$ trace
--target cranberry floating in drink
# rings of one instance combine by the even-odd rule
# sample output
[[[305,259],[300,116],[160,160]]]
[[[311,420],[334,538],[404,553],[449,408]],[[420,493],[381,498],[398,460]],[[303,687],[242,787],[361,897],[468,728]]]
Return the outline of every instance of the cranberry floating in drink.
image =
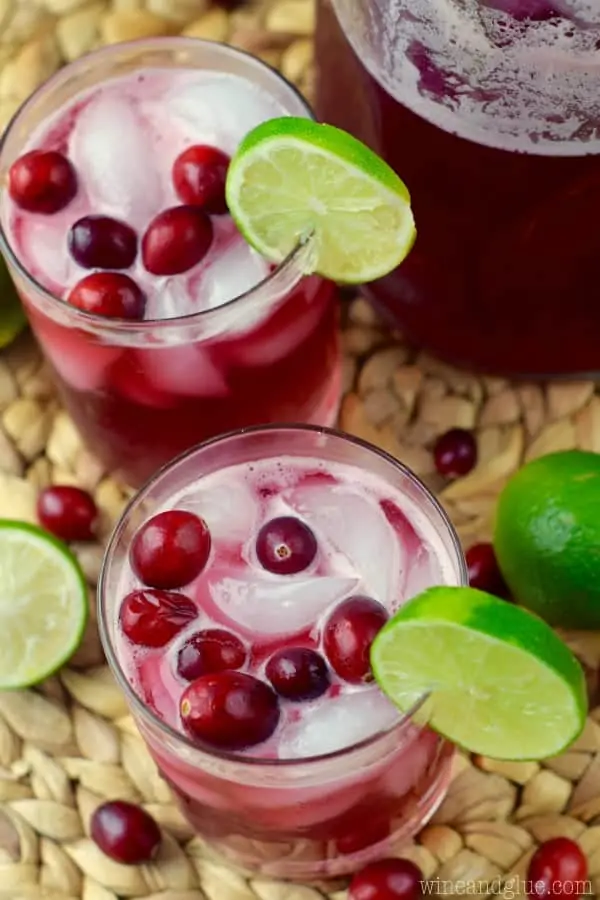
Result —
[[[117,526],[105,562],[100,585],[100,621],[105,649],[154,759],[193,827],[217,850],[244,866],[268,875],[302,878],[348,873],[391,850],[418,829],[438,803],[448,782],[451,746],[432,731],[400,715],[373,680],[368,652],[375,637],[398,607],[430,585],[465,583],[466,571],[455,536],[441,509],[423,486],[397,462],[357,440],[319,428],[278,426],[244,430],[206,443],[167,467],[141,491]]]
[[[49,215],[60,211],[70,203],[77,191],[77,178],[71,162],[62,154],[54,150],[32,150],[17,159],[10,168],[8,176],[8,192],[11,198],[19,209],[35,213]]]
[[[262,121],[284,116],[311,117],[302,97],[271,69],[252,57],[221,45],[183,38],[159,38],[100,50],[64,68],[28,101],[4,136],[0,158],[7,186],[0,194],[0,244],[35,333],[55,375],[62,398],[86,442],[110,470],[119,470],[130,484],[138,486],[168,460],[202,440],[239,427],[273,421],[302,421],[332,425],[337,412],[341,379],[335,287],[320,277],[304,275],[309,246],[300,246],[277,267],[251,248],[229,214],[224,192],[229,163],[243,137]]]
[[[183,151],[174,162],[172,175],[174,187],[178,196],[183,203],[196,205],[213,214],[223,214],[227,212],[225,193],[226,177],[230,159],[226,154],[214,147],[207,145],[195,145]]]

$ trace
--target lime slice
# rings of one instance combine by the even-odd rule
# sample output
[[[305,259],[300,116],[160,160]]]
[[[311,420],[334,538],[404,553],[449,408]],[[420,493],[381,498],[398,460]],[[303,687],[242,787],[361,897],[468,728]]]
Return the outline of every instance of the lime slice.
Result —
[[[229,210],[248,243],[269,260],[279,263],[304,239],[313,233],[315,238],[314,271],[337,282],[364,283],[386,275],[404,260],[414,243],[416,232],[407,188],[393,170],[371,150],[344,131],[303,118],[285,117],[267,121],[249,133],[241,143],[229,166],[226,189]]]
[[[69,659],[81,642],[88,615],[88,602],[85,580],[77,561],[65,545],[35,526],[16,521],[0,520],[0,689],[21,688],[40,682],[54,672]]]
[[[11,343],[24,328],[27,323],[26,316],[3,259],[0,256],[0,348],[4,347]]]
[[[545,622],[527,611],[478,590],[469,588],[437,587],[425,591],[407,603],[383,628],[372,645],[371,658],[375,677],[382,690],[404,712],[409,712],[420,699],[428,695],[420,715],[433,729],[466,750],[499,759],[538,760],[559,754],[578,736],[586,721],[587,696],[583,671],[573,654]]]

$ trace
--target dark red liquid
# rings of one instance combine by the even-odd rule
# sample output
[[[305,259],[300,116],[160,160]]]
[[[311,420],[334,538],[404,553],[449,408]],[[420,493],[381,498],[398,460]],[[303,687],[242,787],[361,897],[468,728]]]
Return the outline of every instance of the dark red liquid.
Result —
[[[52,367],[62,400],[91,450],[106,464],[108,471],[118,471],[130,485],[137,487],[173,457],[200,442],[237,428],[272,422],[305,422],[332,426],[337,412],[340,384],[337,292],[332,284],[312,275],[300,282],[297,288],[281,300],[270,317],[246,332],[204,342],[161,348],[142,349],[98,343],[92,336],[76,328],[68,328],[47,317],[23,296],[32,327]],[[203,372],[195,366],[194,346],[199,355],[208,356],[216,371],[225,375],[227,390],[203,390]],[[174,378],[169,374],[174,365]]]
[[[317,111],[320,118],[348,130],[370,145],[398,171],[411,193],[418,234],[414,250],[398,270],[366,288],[366,294],[394,318],[409,337],[442,357],[457,364],[510,375],[565,375],[600,371],[600,306],[595,299],[600,277],[600,230],[596,221],[600,202],[600,158],[592,156],[556,157],[521,154],[479,145],[438,129],[397,102],[364,69],[345,38],[326,0],[320,0],[317,32]],[[426,60],[419,60],[421,79],[433,77]]]

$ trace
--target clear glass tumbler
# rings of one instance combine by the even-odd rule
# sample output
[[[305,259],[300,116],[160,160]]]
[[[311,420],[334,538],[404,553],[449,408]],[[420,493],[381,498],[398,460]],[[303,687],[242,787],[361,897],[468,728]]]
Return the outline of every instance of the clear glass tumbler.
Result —
[[[200,441],[232,429],[264,422],[301,421],[330,425],[335,422],[340,394],[340,362],[337,295],[333,285],[316,276],[304,276],[311,251],[310,241],[298,247],[259,284],[221,306],[177,318],[129,322],[92,315],[73,307],[40,284],[20,259],[9,225],[7,195],[0,189],[0,244],[35,334],[52,369],[63,401],[87,444],[111,470],[118,470],[129,484],[136,487],[171,458]],[[144,40],[107,47],[84,57],[59,71],[23,105],[0,140],[0,184],[4,183],[9,167],[23,152],[33,131],[79,94],[127,73],[167,68],[206,70],[242,77],[273,97],[292,116],[311,117],[310,109],[295,88],[271,68],[250,55],[221,44],[179,37]]]
[[[467,576],[458,538],[442,508],[421,482],[401,463],[371,445],[336,431],[309,426],[269,426],[232,433],[203,444],[166,466],[129,504],[115,530],[106,553],[99,586],[99,618],[101,634],[108,661],[125,695],[133,716],[164,779],[169,783],[183,812],[195,829],[218,853],[245,870],[303,881],[349,873],[375,858],[386,855],[421,828],[441,802],[449,781],[452,746],[412,716],[399,716],[391,725],[357,744],[332,753],[301,759],[266,759],[246,753],[218,752],[198,747],[182,732],[166,723],[132,685],[131,649],[124,641],[119,622],[123,577],[129,577],[129,551],[135,530],[158,508],[168,507],[170,498],[212,474],[232,465],[250,466],[257,461],[292,456],[319,460],[326,472],[328,464],[350,464],[367,477],[376,477],[418,512],[421,529],[448,584],[465,584]],[[161,650],[155,663],[161,666],[165,660]]]

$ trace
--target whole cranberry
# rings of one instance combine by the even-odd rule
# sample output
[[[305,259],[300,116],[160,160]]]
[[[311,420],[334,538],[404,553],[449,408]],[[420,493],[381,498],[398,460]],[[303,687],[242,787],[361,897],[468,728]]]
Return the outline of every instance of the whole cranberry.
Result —
[[[8,176],[8,191],[15,204],[22,209],[35,213],[52,214],[66,207],[77,193],[77,178],[73,166],[64,155],[56,151],[31,150],[15,161],[10,168]]]
[[[87,313],[112,318],[118,318],[130,320],[139,320],[143,319],[145,308],[145,296],[136,283],[128,276],[120,273],[108,272],[98,272],[86,276],[73,287],[66,299],[69,303]]]
[[[92,497],[85,491],[77,487],[65,485],[54,485],[40,490],[37,501],[37,514],[40,524],[49,532],[64,541],[89,541],[95,538],[94,530],[98,517],[98,509]]]
[[[290,516],[282,516],[273,519],[264,524],[260,529],[256,540],[256,552],[259,561],[264,568],[273,573],[281,575],[296,574],[304,570],[311,564],[317,553],[317,542],[314,534],[309,526],[296,517]]]
[[[180,649],[177,660],[177,671],[180,676],[188,681],[192,681],[206,674],[227,670],[238,670],[246,663],[247,654],[243,644],[237,636],[223,629],[205,629],[192,635]]]
[[[145,268],[154,275],[175,275],[187,271],[202,260],[210,248],[213,237],[212,225],[209,217],[198,206],[186,205],[164,210],[151,221],[142,239],[142,257]]]
[[[388,858],[369,864],[355,875],[352,880],[349,889],[348,900],[417,900],[424,896],[423,890],[424,878],[420,869],[411,860]]]
[[[390,834],[390,817],[381,811],[375,815],[371,809],[369,814],[360,820],[351,831],[343,833],[336,838],[335,845],[338,852],[344,855],[350,855],[387,839]]]
[[[210,533],[204,520],[190,512],[182,510],[169,510],[157,514],[142,525],[134,536],[130,551],[130,557],[133,570],[144,584],[159,589],[175,589],[188,584],[196,578],[205,567],[210,553],[211,543]]]
[[[492,544],[484,542],[472,545],[465,553],[465,558],[467,565],[469,581],[470,586],[500,597],[507,597],[509,593],[507,586],[500,571]]]
[[[104,854],[119,863],[135,865],[150,861],[156,855],[161,843],[161,832],[156,822],[149,814],[139,807],[126,801],[111,801],[98,806],[92,816],[90,826],[91,837]]]
[[[276,652],[269,660],[266,667],[266,675],[275,690],[280,696],[293,701],[303,701],[317,698],[327,691],[330,684],[330,679],[327,666],[321,655],[312,649],[300,647],[290,647]]]
[[[334,611],[325,626],[323,636],[324,650],[331,666],[340,677],[351,683],[357,683],[373,680],[370,659],[370,648],[374,639],[388,619],[388,614],[382,605],[369,597],[355,596],[343,601]]]
[[[190,598],[181,593],[147,588],[133,591],[126,595],[122,602],[119,615],[120,624],[124,633],[134,644],[149,647],[163,647],[198,616],[198,610]]]
[[[133,264],[137,251],[137,236],[134,230],[124,222],[102,215],[88,215],[76,221],[72,226],[68,235],[68,246],[72,257],[82,268],[121,269],[127,269]]]
[[[177,157],[173,166],[172,177],[176,193],[183,203],[202,207],[210,214],[222,214],[227,212],[225,193],[225,186],[230,157],[217,148],[207,145],[195,145],[188,148]]]
[[[232,751],[245,749],[263,742],[273,734],[280,718],[279,704],[275,693],[265,683],[249,675],[234,671],[223,671],[199,677],[187,687],[180,700],[180,712],[183,724],[191,736],[215,748]]]
[[[586,858],[578,844],[566,837],[558,837],[543,843],[535,852],[529,864],[527,877],[530,900],[539,900],[539,898],[564,897],[578,898],[587,891],[585,882],[588,874],[588,867]]]
[[[441,435],[436,442],[433,450],[435,466],[439,474],[446,478],[453,478],[466,475],[473,469],[477,461],[477,446],[475,438],[471,432],[458,428],[454,428]]]

